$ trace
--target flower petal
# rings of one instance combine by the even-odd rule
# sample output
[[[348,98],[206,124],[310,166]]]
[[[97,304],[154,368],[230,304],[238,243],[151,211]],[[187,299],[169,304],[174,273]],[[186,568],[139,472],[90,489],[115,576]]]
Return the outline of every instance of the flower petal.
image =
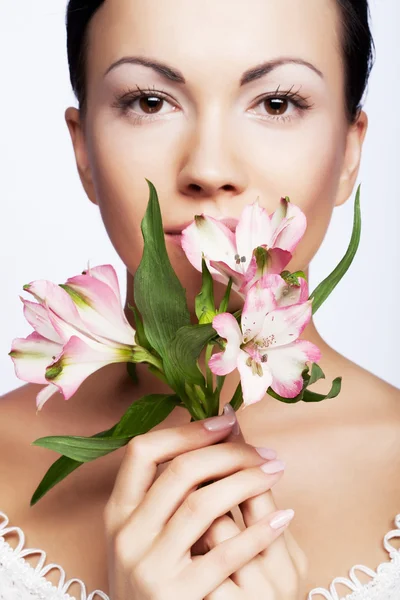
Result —
[[[290,261],[292,257],[291,253],[288,252],[279,248],[270,248],[267,253],[267,258],[265,263],[262,267],[262,270],[257,263],[257,257],[253,254],[249,267],[244,277],[243,284],[239,291],[245,295],[247,292],[259,279],[267,274],[280,274]]]
[[[194,222],[182,231],[181,245],[188,259],[191,263],[198,271],[202,271],[202,253],[211,261],[220,261],[225,263],[235,270],[235,258],[236,253],[235,234],[227,227],[214,218],[203,215],[196,217]]]
[[[242,341],[242,334],[235,318],[229,313],[223,313],[214,317],[212,325],[220,337],[227,339],[226,347],[224,351],[213,355],[210,359],[208,364],[211,371],[218,375],[225,375],[231,372],[236,368],[238,355]]]
[[[273,292],[278,307],[287,306],[307,302],[309,295],[309,290],[307,281],[299,276],[300,287],[287,284],[285,280],[280,275],[274,274],[269,274],[260,279],[260,285],[270,288]]]
[[[42,389],[37,395],[36,398],[36,402],[37,412],[41,411],[44,405],[48,400],[51,397],[57,392],[59,392],[59,391],[58,387],[53,384],[49,384],[43,388]]]
[[[46,367],[53,362],[53,360],[59,356],[63,348],[62,344],[56,343],[45,338],[35,331],[26,338],[17,338],[13,340],[10,355],[13,361],[16,375],[19,379],[32,383],[43,384],[47,383],[45,377]]]
[[[266,210],[258,205],[258,201],[246,206],[243,210],[236,229],[236,244],[238,256],[246,258],[245,266],[245,270],[248,269],[254,249],[262,245],[271,246],[273,229],[272,231],[269,215]]]
[[[262,365],[266,365],[271,372],[273,380],[271,386],[274,391],[283,397],[292,398],[296,396],[301,392],[303,385],[302,373],[308,361],[313,362],[318,362],[321,357],[321,353],[317,346],[306,340],[297,340],[293,343],[282,347],[272,348],[267,351],[267,362]]]
[[[255,337],[262,329],[265,318],[268,313],[276,309],[277,305],[272,290],[264,286],[260,285],[258,281],[249,291],[246,297],[242,313],[241,322],[241,326],[243,334],[243,342],[246,343]]]
[[[105,264],[94,267],[88,267],[87,273],[88,275],[97,279],[108,285],[111,288],[115,295],[119,304],[122,305],[120,290],[117,274],[113,266],[109,264]]]
[[[280,307],[266,315],[261,332],[257,337],[257,341],[262,348],[266,349],[272,347],[281,346],[294,342],[301,334],[310,320],[312,315],[312,300],[305,302],[306,303]]]
[[[20,298],[24,305],[24,315],[29,324],[35,329],[35,331],[45,338],[57,343],[62,344],[62,340],[52,325],[48,315],[48,311],[44,305],[29,301],[28,301],[20,297]]]
[[[288,205],[286,217],[280,224],[278,228],[274,233],[273,238],[273,247],[283,249],[293,253],[295,249],[305,232],[307,225],[307,220],[305,215],[300,208],[289,202]]]
[[[231,277],[233,281],[232,288],[237,290],[242,286],[244,279],[243,274],[232,269],[225,263],[220,261],[210,261],[210,273],[215,280],[225,284],[227,284]]]
[[[42,304],[47,307],[55,314],[77,331],[90,335],[86,327],[82,321],[75,305],[69,294],[58,285],[46,280],[37,280],[24,287],[25,291],[31,293]]]
[[[272,380],[272,375],[269,370],[264,368],[262,364],[262,376],[253,373],[252,367],[247,365],[249,355],[241,349],[237,362],[237,367],[240,374],[243,396],[243,401],[245,406],[253,404],[262,400],[265,395],[267,390],[271,384]]]
[[[73,335],[65,346],[62,353],[58,360],[52,363],[48,368],[46,378],[47,382],[51,382],[59,388],[64,395],[65,401],[72,397],[83,381],[93,373],[108,364],[119,362],[128,362],[131,355],[131,349],[127,347],[123,348],[113,348],[99,343],[91,342],[90,346],[81,339]]]
[[[65,285],[66,292],[71,294],[72,299],[76,305],[79,315],[90,333],[105,339],[115,341],[119,343],[133,346],[135,343],[135,331],[128,322],[123,310],[120,302],[111,287],[107,283],[88,275],[80,275],[75,277],[68,279]]]

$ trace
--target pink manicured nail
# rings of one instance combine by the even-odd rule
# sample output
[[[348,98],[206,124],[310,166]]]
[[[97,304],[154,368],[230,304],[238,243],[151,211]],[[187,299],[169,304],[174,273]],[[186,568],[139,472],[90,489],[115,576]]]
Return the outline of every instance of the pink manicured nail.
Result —
[[[270,460],[276,459],[277,455],[277,454],[275,450],[263,447],[254,447],[254,448],[262,458],[264,458]]]
[[[217,417],[210,418],[204,421],[203,426],[209,431],[220,431],[232,427],[237,421],[235,412],[229,404],[224,407],[224,414]]]
[[[295,512],[291,509],[286,509],[288,510],[283,510],[278,512],[272,519],[269,524],[271,528],[275,530],[280,528],[287,524],[288,523],[293,519]]]
[[[260,466],[261,470],[262,470],[266,473],[271,474],[277,473],[284,470],[286,465],[283,461],[279,460],[273,460]]]

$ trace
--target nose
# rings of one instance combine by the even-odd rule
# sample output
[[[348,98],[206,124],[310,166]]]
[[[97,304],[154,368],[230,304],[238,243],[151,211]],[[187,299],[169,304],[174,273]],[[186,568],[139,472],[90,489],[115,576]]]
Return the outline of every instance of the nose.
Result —
[[[180,193],[196,200],[203,199],[217,200],[221,198],[233,197],[242,194],[248,186],[248,180],[246,170],[246,161],[240,155],[240,143],[233,140],[228,124],[222,119],[220,114],[214,113],[197,124],[195,129],[189,137],[184,147],[183,158],[181,162],[182,167],[178,175],[178,188]]]

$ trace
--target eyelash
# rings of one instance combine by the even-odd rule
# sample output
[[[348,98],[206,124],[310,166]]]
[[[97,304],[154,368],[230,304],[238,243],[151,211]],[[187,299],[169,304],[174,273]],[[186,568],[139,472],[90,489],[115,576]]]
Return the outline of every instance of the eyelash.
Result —
[[[143,89],[136,85],[137,91],[128,88],[121,94],[116,96],[112,106],[114,108],[121,111],[124,116],[129,116],[133,121],[134,125],[140,125],[146,122],[152,122],[160,118],[157,114],[153,115],[139,115],[132,112],[130,106],[134,101],[146,97],[157,98],[171,103],[171,98],[162,90],[155,90],[156,87]],[[255,108],[268,99],[277,99],[290,100],[298,112],[301,118],[306,111],[311,109],[314,105],[309,103],[307,98],[305,98],[297,92],[292,92],[293,86],[289,90],[279,92],[279,85],[277,90],[271,93],[265,94],[256,101],[251,108]],[[287,122],[291,121],[293,117],[289,115],[265,116],[258,115],[264,120],[269,121]]]

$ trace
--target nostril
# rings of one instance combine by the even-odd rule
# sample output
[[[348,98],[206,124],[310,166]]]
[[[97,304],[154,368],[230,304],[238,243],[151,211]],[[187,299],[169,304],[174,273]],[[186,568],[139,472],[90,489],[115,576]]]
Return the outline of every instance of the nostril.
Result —
[[[227,191],[234,191],[234,186],[233,186],[229,184],[225,185],[224,185],[222,189],[223,189]]]
[[[201,187],[199,185],[195,184],[189,184],[188,188],[189,187],[192,190],[198,192],[196,191],[201,191]]]

